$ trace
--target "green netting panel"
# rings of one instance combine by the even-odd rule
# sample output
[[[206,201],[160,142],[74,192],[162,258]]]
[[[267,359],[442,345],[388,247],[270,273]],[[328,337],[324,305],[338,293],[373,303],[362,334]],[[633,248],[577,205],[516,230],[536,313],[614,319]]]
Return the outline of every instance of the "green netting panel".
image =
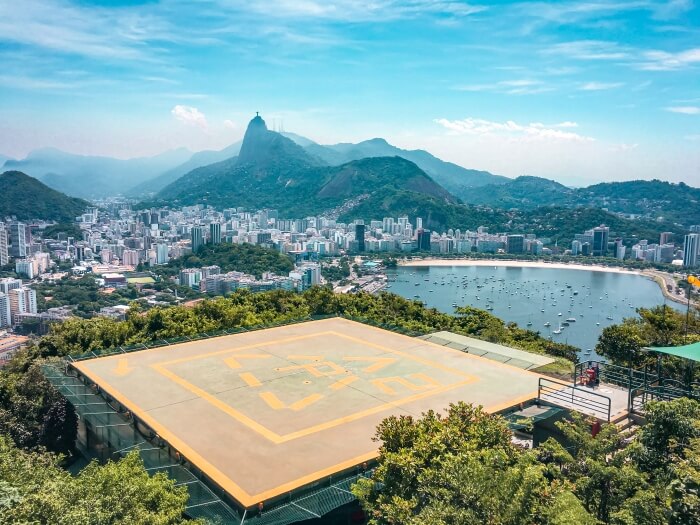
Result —
[[[176,464],[176,463],[166,448],[162,448],[154,447],[148,443],[146,443],[139,447],[139,452],[144,462],[145,467],[148,469],[160,467],[165,467]]]
[[[187,469],[179,465],[169,465],[167,466],[158,466],[147,469],[151,475],[158,473],[164,473],[171,479],[175,480],[177,485],[187,484],[195,482],[198,482],[197,478]]]
[[[242,523],[242,516],[220,501],[217,502],[207,503],[187,508],[184,514],[193,519],[202,519],[206,523],[212,525],[225,525],[234,524],[238,525]]]
[[[352,494],[334,487],[330,487],[315,494],[301,498],[294,503],[318,516],[322,516],[336,508],[345,504],[352,502],[355,498]]]
[[[286,525],[297,522],[312,519],[319,516],[312,514],[308,511],[291,503],[273,508],[269,510],[265,510],[261,513],[251,517],[246,516],[243,525]]]

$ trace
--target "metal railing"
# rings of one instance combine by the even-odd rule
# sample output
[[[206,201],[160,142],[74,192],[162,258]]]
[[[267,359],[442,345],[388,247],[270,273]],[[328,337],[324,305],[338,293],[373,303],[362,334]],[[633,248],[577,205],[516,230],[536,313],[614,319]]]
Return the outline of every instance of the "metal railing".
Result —
[[[679,381],[670,379],[665,379],[660,382],[659,381],[636,388],[630,391],[630,404],[629,411],[635,413],[640,414],[644,413],[646,404],[651,401],[670,401],[684,397],[697,400],[700,400],[700,384],[694,382],[689,385]]]
[[[586,377],[585,370],[591,367],[598,369],[598,379],[603,382],[624,388],[631,389],[638,388],[658,380],[658,375],[651,373],[646,369],[640,370],[611,364],[599,361],[586,361],[575,364],[574,376],[574,380],[577,384],[582,377]]]
[[[561,407],[575,410],[579,412],[594,416],[599,419],[609,422],[611,417],[612,402],[610,398],[601,394],[596,393],[588,389],[583,389],[579,388],[575,385],[541,377],[538,383],[538,400],[545,401]]]

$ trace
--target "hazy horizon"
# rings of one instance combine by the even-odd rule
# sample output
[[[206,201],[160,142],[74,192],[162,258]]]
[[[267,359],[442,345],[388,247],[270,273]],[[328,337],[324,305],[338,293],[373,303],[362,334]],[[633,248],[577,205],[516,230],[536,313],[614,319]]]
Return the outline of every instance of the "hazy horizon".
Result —
[[[259,110],[271,129],[280,127],[325,145],[381,137],[404,149],[424,149],[444,160],[506,176],[537,175],[578,187],[601,181],[655,178],[700,185],[700,8],[691,1],[462,2],[425,0],[362,2],[356,0],[252,2],[209,0],[195,4],[178,1],[28,0],[17,5],[0,4],[0,53],[5,67],[0,75],[0,153],[19,159],[38,147],[53,147],[73,153],[128,158],[150,156],[183,146],[191,150],[221,149],[241,139],[250,118]]]

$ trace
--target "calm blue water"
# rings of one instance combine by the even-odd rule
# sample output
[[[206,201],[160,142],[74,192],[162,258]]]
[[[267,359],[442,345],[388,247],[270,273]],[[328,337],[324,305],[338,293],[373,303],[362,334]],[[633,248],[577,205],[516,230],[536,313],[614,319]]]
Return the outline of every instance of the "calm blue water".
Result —
[[[585,351],[594,348],[598,338],[604,327],[621,322],[626,317],[636,316],[635,308],[663,304],[665,299],[659,287],[653,280],[640,275],[550,268],[517,268],[482,266],[466,266],[436,267],[401,267],[387,274],[390,280],[388,290],[404,297],[422,300],[426,305],[453,314],[455,306],[469,305],[483,309],[492,308],[491,313],[508,322],[514,322],[524,328],[528,328],[556,341],[571,344]],[[554,333],[569,317],[576,320],[563,327],[560,334]],[[666,300],[669,306],[682,309],[681,305]],[[595,357],[595,351],[589,357]]]

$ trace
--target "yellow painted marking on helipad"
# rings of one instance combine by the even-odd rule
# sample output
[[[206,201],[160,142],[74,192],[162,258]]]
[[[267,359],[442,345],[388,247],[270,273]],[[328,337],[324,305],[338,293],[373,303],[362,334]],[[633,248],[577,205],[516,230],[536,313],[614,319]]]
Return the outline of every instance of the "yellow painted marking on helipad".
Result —
[[[362,370],[369,373],[375,372],[397,361],[397,358],[385,357],[345,357],[343,361],[366,361],[374,363]]]
[[[320,362],[314,361],[313,363],[309,363],[280,368],[278,370],[283,372],[303,369],[315,377],[322,377],[342,374],[346,372],[346,369],[331,361],[324,361]],[[325,372],[320,369],[327,368],[326,367],[332,370],[328,372]]]
[[[262,383],[251,373],[249,372],[239,373],[240,378],[249,386],[254,387],[258,387],[262,385]]]
[[[311,405],[322,399],[324,396],[320,394],[316,393],[304,398],[291,404],[289,407],[291,410],[298,411],[303,409],[310,405]]]
[[[357,376],[349,376],[338,381],[330,385],[329,388],[336,391],[344,388],[348,386],[352,383],[359,379]]]
[[[266,354],[244,354],[242,355],[238,355],[228,358],[224,360],[227,365],[231,368],[241,368],[242,366],[239,360],[242,359],[267,359],[273,356]]]
[[[423,381],[428,384],[417,384],[409,381],[405,378],[399,376],[373,379],[371,383],[383,392],[390,395],[396,395],[399,393],[394,389],[387,385],[390,383],[397,383],[412,391],[419,391],[429,389],[433,389],[439,387],[440,383],[425,374],[417,373],[409,376]]]
[[[315,403],[325,396],[316,393],[308,396],[289,405],[287,405],[283,402],[272,392],[264,392],[259,395],[273,410],[280,410],[288,408],[294,411],[298,411],[310,405]]]
[[[113,371],[114,375],[121,377],[128,375],[134,369],[128,366],[128,358],[120,358],[116,366]]]

